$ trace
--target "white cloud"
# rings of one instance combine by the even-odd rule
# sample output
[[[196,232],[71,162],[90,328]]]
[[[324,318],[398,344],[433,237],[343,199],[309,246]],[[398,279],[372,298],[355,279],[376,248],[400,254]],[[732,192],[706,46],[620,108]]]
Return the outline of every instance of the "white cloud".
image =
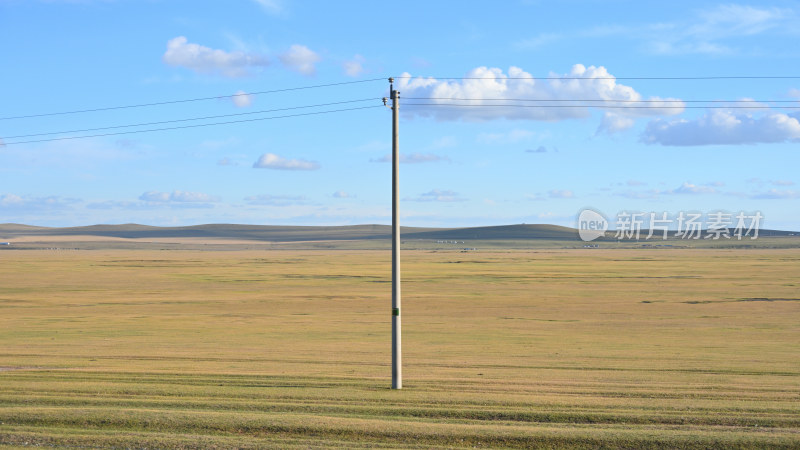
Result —
[[[403,200],[421,202],[457,202],[466,201],[466,199],[460,197],[458,193],[451,190],[445,190],[435,189],[428,192],[420,194],[419,196],[412,198],[407,198]]]
[[[770,189],[768,191],[756,194],[750,198],[757,199],[796,199],[800,198],[800,191],[792,190],[786,190]]]
[[[591,28],[562,31],[557,33],[547,32],[517,42],[516,46],[521,49],[536,49],[559,41],[572,40],[596,40],[606,38],[620,37],[632,40],[647,52],[659,54],[691,54],[716,55],[735,54],[742,50],[737,46],[741,42],[754,42],[750,39],[743,38],[767,33],[796,34],[799,28],[798,16],[792,9],[769,8],[731,4],[724,4],[708,9],[699,11],[692,15],[684,14],[687,18],[677,21],[648,23],[633,25],[603,25]]]
[[[573,191],[569,190],[549,190],[548,194],[550,198],[557,198],[564,199],[573,198],[575,197]]]
[[[443,136],[443,137],[435,139],[431,147],[438,148],[444,148],[453,147],[457,145],[457,139],[452,136]]]
[[[524,150],[528,153],[547,153],[548,151],[548,149],[544,146],[540,146],[535,149],[530,149]]]
[[[251,106],[253,102],[254,96],[243,91],[239,89],[231,98],[235,106],[242,108]]]
[[[715,55],[734,54],[741,51],[734,42],[745,36],[754,36],[776,30],[791,30],[797,28],[797,18],[793,11],[787,9],[771,8],[762,8],[742,5],[728,4],[716,6],[712,9],[702,11],[690,20],[679,22],[659,24],[651,24],[632,33],[627,33],[646,41],[645,46],[649,51],[660,54],[700,54]]]
[[[546,200],[546,197],[541,194],[536,193],[538,194],[526,194],[525,197],[527,200],[536,201],[542,201]]]
[[[788,180],[775,180],[771,181],[771,184],[777,186],[791,186],[795,185],[795,182]]]
[[[302,159],[287,159],[271,153],[265,153],[253,164],[253,168],[260,168],[282,170],[316,170],[320,168],[319,163]]]
[[[166,51],[163,56],[163,61],[169,65],[187,68],[200,73],[216,73],[230,77],[240,77],[249,74],[252,69],[267,66],[270,62],[264,55],[239,51],[228,52],[188,42],[187,37],[179,36],[168,41]]]
[[[652,189],[644,191],[635,191],[630,189],[625,191],[615,193],[615,195],[620,196],[625,198],[641,200],[639,199],[655,199],[659,197],[660,191]]]
[[[628,189],[624,191],[616,192],[615,195],[631,199],[657,199],[661,196],[666,195],[692,195],[715,194],[721,193],[717,188],[724,186],[724,183],[717,181],[698,185],[693,183],[687,182],[682,183],[679,187],[672,189],[650,189],[640,190]],[[647,186],[645,182],[630,180],[625,184],[629,187]]]
[[[709,185],[696,185],[688,182],[684,182],[681,186],[677,188],[670,191],[664,192],[670,194],[710,194],[717,193],[717,189]]]
[[[399,156],[400,163],[405,164],[415,164],[433,162],[449,162],[450,158],[429,153],[416,153],[406,154],[401,153]],[[383,163],[392,161],[392,157],[390,153],[380,158],[369,160],[372,162],[379,162]]]
[[[364,57],[358,54],[356,54],[351,60],[345,61],[342,65],[345,74],[352,77],[356,77],[363,73],[364,71],[363,65],[365,61]]]
[[[617,131],[633,125],[633,119],[640,117],[678,114],[684,110],[684,103],[675,99],[645,98],[631,87],[617,83],[614,77],[603,67],[585,66],[576,63],[568,74],[561,75],[551,74],[548,79],[536,79],[530,74],[517,67],[511,67],[506,74],[499,68],[478,67],[468,72],[462,81],[437,80],[433,78],[413,78],[407,72],[398,78],[398,89],[403,97],[430,98],[430,100],[414,100],[415,103],[429,103],[442,106],[416,106],[408,104],[402,109],[405,113],[445,120],[481,121],[499,119],[555,121],[589,117],[593,108],[602,109],[603,100],[614,106],[630,105],[630,101],[648,100],[647,109],[615,109],[612,116],[601,125],[602,130]],[[542,102],[519,102],[514,99],[534,99]],[[568,102],[575,99],[592,101],[580,103]]]
[[[340,190],[341,191],[337,191],[332,194],[332,197],[340,199],[349,198],[355,198],[355,195],[347,193],[347,192]]]
[[[151,205],[145,202],[120,201],[108,200],[109,201],[94,202],[86,205],[87,209],[100,210],[111,210],[115,209],[136,210],[146,210],[151,208]]]
[[[755,115],[744,112],[735,112],[728,110],[714,110],[694,120],[679,119],[671,120],[657,119],[649,123],[642,137],[642,141],[649,144],[657,144],[675,146],[725,145],[767,143],[773,143],[800,140],[800,121],[793,115],[772,112],[761,115]]]
[[[314,75],[316,72],[315,64],[321,60],[319,55],[304,45],[295,44],[290,47],[290,49],[279,56],[280,61],[288,68],[304,75]]]
[[[597,130],[598,133],[605,132],[610,134],[631,128],[634,124],[634,120],[632,117],[623,115],[616,112],[608,111],[604,113],[603,119]]]
[[[271,14],[280,14],[283,10],[283,5],[281,0],[253,0],[263,8],[263,10]]]
[[[307,199],[303,196],[279,195],[259,195],[255,196],[251,196],[244,199],[249,205],[267,206],[283,206],[304,205],[308,204]]]
[[[564,35],[556,33],[546,32],[548,33],[542,33],[532,38],[523,39],[515,44],[518,48],[525,49],[536,49],[563,39]]]
[[[25,200],[21,197],[14,194],[4,194],[0,196],[0,207],[20,206],[24,204]]]
[[[169,203],[173,202],[182,203],[211,203],[218,202],[219,198],[208,194],[197,192],[192,192],[176,190],[170,193],[155,191],[149,191],[142,194],[138,199],[146,202],[157,203]]]
[[[36,197],[20,196],[13,194],[0,194],[0,208],[12,210],[53,210],[66,208],[81,202],[81,200],[70,198],[66,198],[58,196]]]
[[[793,15],[792,11],[787,9],[771,8],[767,9],[741,5],[729,4],[718,6],[714,9],[703,12],[699,15],[703,21],[690,27],[687,31],[691,34],[711,37],[730,36],[745,36],[759,34],[776,27],[782,22]]]

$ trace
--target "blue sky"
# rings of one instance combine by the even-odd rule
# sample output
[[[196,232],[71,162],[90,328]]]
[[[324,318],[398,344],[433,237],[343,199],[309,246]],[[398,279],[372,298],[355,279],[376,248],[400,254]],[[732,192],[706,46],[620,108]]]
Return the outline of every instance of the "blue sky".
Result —
[[[391,111],[379,105],[392,75],[401,94],[401,215],[404,226],[470,226],[521,223],[548,223],[572,226],[580,209],[590,206],[612,217],[620,211],[663,212],[762,212],[763,227],[800,230],[800,109],[800,78],[740,79],[640,79],[656,77],[800,76],[800,9],[794,1],[718,2],[565,1],[445,2],[317,2],[292,0],[184,1],[0,0],[0,137],[6,145],[0,147],[0,223],[66,226],[131,222],[162,226],[213,223],[324,225],[390,223]],[[165,131],[27,143],[16,142],[364,107],[356,110]],[[27,137],[18,136],[247,113],[239,116],[128,128]],[[202,98],[222,98],[145,107],[11,119],[20,116]],[[330,84],[334,86],[231,97],[224,96]],[[414,102],[474,104],[470,107],[414,106]],[[492,105],[521,105],[518,99],[546,99],[527,108]],[[350,103],[277,112],[263,111],[340,102]],[[535,107],[545,105],[579,105],[569,108]],[[628,104],[649,108],[605,108]]]

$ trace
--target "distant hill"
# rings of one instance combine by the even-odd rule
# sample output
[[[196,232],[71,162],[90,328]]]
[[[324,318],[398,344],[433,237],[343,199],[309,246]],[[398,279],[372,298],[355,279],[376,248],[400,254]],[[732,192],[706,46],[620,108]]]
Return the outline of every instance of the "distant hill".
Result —
[[[463,240],[494,240],[498,239],[509,240],[545,239],[552,240],[579,240],[577,229],[560,226],[543,224],[521,224],[513,225],[443,229],[435,229],[427,231],[415,231],[401,232],[404,239],[440,239]]]
[[[160,227],[135,224],[105,225],[59,228],[41,227],[17,224],[0,224],[0,243],[12,242],[14,248],[50,247],[52,242],[70,243],[65,246],[86,248],[88,244],[75,244],[104,238],[107,243],[114,239],[117,247],[143,246],[147,242],[163,244],[167,241],[182,245],[192,242],[196,245],[205,245],[210,242],[216,245],[246,245],[243,243],[288,245],[318,248],[382,248],[391,239],[391,227],[387,225],[317,226],[289,226],[213,224],[177,227]],[[433,228],[401,227],[401,237],[405,244],[418,244],[425,248],[441,244],[462,244],[510,248],[551,246],[582,247],[589,244],[580,240],[576,229],[548,224],[518,224],[513,225],[455,228]],[[590,243],[619,246],[722,246],[726,245],[800,247],[800,233],[775,230],[759,230],[759,239],[756,243],[748,239],[692,240],[680,239],[671,232],[667,241],[656,238],[645,240],[646,229],[639,240],[617,240],[613,231]],[[733,237],[733,229],[728,232]]]
[[[279,226],[257,225],[213,224],[178,227],[159,227],[136,224],[108,225],[96,225],[80,227],[57,228],[39,227],[16,224],[0,224],[0,239],[10,239],[21,236],[32,237],[43,236],[90,236],[132,239],[185,238],[230,239],[281,242],[334,240],[390,239],[392,226],[384,225],[322,226]],[[503,239],[507,240],[534,239],[577,240],[577,233],[574,229],[551,225],[524,225],[517,225],[459,228],[431,228],[401,227],[402,239],[485,240]]]

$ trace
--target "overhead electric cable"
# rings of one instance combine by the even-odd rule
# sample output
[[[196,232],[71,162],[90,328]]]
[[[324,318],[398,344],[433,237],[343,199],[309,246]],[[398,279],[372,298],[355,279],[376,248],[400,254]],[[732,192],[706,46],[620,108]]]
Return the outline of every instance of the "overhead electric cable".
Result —
[[[241,96],[256,95],[294,91],[382,81],[387,78],[373,78],[360,80],[269,90],[250,92],[236,94],[204,97],[136,104],[93,108],[34,114],[0,117],[0,121],[73,114],[167,105],[230,98],[235,98]],[[448,77],[410,76],[396,76],[395,79],[410,79],[414,78],[444,80],[582,80],[679,80],[734,80],[738,79],[755,80],[800,79],[800,76],[711,76],[639,77],[617,77],[613,76],[603,77],[579,77],[569,76],[561,77],[557,76],[537,77]]]
[[[517,98],[463,98],[441,97],[402,97],[407,100],[445,100],[468,101],[509,101],[542,102],[608,102],[631,103],[796,103],[800,104],[800,100],[753,100],[749,99],[737,100],[691,100],[671,99],[655,100],[651,99],[647,100],[604,99],[539,99]]]
[[[691,109],[773,109],[777,108],[784,109],[800,109],[800,106],[780,106],[776,107],[764,106],[667,106],[634,106],[612,105],[605,105],[601,106],[595,105],[532,105],[510,104],[464,104],[442,103],[404,103],[404,106],[436,106],[459,107],[504,107],[527,108],[590,108],[625,109],[676,109],[678,108]]]
[[[761,79],[767,80],[784,79],[800,79],[800,76],[705,76],[683,77],[619,77],[615,76],[601,77],[580,77],[568,76],[562,77],[558,76],[538,77],[507,77],[503,76],[487,77],[445,77],[423,76],[396,76],[397,79],[410,79],[415,78],[441,80],[496,80],[500,81],[505,80],[584,80],[588,81],[597,80],[674,80],[679,81],[712,80]]]
[[[384,81],[386,78],[375,78],[373,79],[368,79],[334,83],[269,90],[220,96],[205,97],[157,102],[116,106],[105,107],[66,111],[25,115],[0,117],[0,120],[7,120],[31,118],[51,116],[115,110],[165,105],[192,102],[239,97],[239,96],[256,95],[294,91],[320,88],[379,81]]]
[[[68,140],[110,136],[173,130],[204,127],[240,123],[270,120],[285,118],[326,114],[375,108],[383,108],[383,105],[375,105],[373,106],[367,106],[324,111],[319,111],[286,115],[221,122],[218,122],[171,127],[141,130],[137,130],[89,135],[61,137],[55,138],[33,140],[12,142],[4,142],[0,143],[0,147],[3,146],[22,144]]]
[[[352,100],[319,104],[254,111],[229,114],[190,118],[159,121],[113,126],[50,132],[11,136],[2,136],[3,139],[16,139],[21,138],[61,134],[76,133],[80,133],[141,126],[147,126],[191,121],[198,120],[204,120],[266,113],[309,108],[361,102],[370,101],[379,101],[379,98],[370,98],[366,99]]]

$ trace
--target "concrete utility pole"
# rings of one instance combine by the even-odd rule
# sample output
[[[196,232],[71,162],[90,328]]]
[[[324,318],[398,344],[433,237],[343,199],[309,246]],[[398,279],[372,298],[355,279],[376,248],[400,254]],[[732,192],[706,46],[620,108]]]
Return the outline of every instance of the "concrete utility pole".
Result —
[[[393,89],[393,78],[389,78],[390,86],[390,97],[392,101],[392,177],[392,253],[392,389],[402,389],[401,327],[401,317],[400,312],[401,308],[400,245],[399,202],[399,92]]]

